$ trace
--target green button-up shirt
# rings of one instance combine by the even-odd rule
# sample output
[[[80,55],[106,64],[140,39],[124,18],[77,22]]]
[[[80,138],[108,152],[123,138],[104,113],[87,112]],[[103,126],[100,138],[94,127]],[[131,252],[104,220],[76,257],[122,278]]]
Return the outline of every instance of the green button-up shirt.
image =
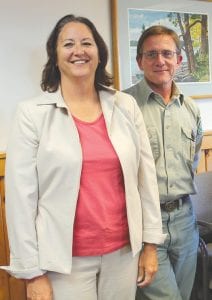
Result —
[[[171,201],[179,198],[185,195],[194,193],[196,192],[193,180],[194,172],[197,166],[200,147],[202,139],[202,130],[200,114],[198,107],[192,99],[188,97],[184,97],[180,92],[175,83],[173,83],[173,95],[170,102],[166,105],[160,95],[155,93],[148,85],[144,79],[137,84],[124,91],[133,96],[136,100],[141,109],[146,125],[156,166],[160,198],[161,202]]]

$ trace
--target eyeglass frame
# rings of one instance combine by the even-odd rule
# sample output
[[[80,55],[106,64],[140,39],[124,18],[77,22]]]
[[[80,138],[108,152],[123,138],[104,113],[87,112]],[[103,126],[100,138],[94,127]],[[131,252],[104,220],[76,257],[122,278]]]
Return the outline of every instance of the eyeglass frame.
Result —
[[[179,50],[175,51],[170,50],[166,49],[164,49],[160,51],[154,50],[147,51],[145,52],[141,52],[140,55],[144,55],[147,59],[152,60],[156,59],[159,56],[157,55],[161,55],[164,57],[162,58],[168,59],[172,59],[174,56],[174,54],[180,55],[180,51]],[[172,55],[169,57],[168,58],[165,54],[166,51],[168,53]],[[152,57],[147,55],[147,54],[151,54],[152,52],[153,56]]]

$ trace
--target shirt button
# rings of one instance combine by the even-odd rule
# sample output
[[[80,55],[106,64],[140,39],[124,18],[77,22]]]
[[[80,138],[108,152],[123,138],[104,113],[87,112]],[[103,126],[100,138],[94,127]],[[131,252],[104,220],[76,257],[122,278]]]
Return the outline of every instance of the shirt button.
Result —
[[[173,184],[170,184],[169,187],[172,188],[173,186]]]

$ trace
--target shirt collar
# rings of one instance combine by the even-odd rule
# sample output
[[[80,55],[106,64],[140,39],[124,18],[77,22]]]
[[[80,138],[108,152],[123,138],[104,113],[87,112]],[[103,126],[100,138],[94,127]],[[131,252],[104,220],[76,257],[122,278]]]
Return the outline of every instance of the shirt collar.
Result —
[[[173,80],[173,84],[172,91],[173,89],[172,96],[173,97],[177,98],[181,105],[183,104],[184,100],[184,96],[180,90],[179,88]]]
[[[148,102],[152,95],[157,95],[149,86],[145,78],[141,81],[141,87],[144,98],[145,100],[146,98],[146,102]],[[181,92],[179,88],[173,80],[173,84],[172,89],[173,89],[172,98],[176,98],[178,101],[180,105],[182,105],[184,101],[184,96]]]
[[[64,108],[68,109],[68,108],[64,100],[61,91],[61,89],[60,86],[56,92],[49,93],[51,92],[45,92],[44,91],[43,96],[40,101],[39,103],[38,101],[38,105],[55,105],[55,106],[60,108]],[[109,87],[102,85],[101,84],[102,88],[99,92],[101,96],[101,94],[104,90],[105,91],[109,92],[111,95],[114,95],[116,91],[114,88]]]
[[[38,101],[38,105],[56,105],[56,107],[68,108],[62,96],[61,90],[60,88],[55,92],[51,92],[53,93],[48,92],[44,92],[42,98],[41,96],[39,103]]]
[[[140,89],[143,96],[143,98],[147,103],[149,100],[151,95],[156,93],[153,92],[153,91],[149,86],[145,79],[143,79],[140,83]]]

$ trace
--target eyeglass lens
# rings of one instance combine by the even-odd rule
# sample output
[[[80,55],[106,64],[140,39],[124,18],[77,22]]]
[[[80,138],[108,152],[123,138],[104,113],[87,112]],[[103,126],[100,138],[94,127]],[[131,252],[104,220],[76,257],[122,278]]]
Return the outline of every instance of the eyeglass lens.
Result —
[[[165,50],[157,51],[153,50],[151,51],[143,52],[144,55],[148,58],[153,59],[157,57],[158,57],[158,56],[160,53],[163,57],[168,59],[173,57],[176,52],[174,51],[169,50]]]

